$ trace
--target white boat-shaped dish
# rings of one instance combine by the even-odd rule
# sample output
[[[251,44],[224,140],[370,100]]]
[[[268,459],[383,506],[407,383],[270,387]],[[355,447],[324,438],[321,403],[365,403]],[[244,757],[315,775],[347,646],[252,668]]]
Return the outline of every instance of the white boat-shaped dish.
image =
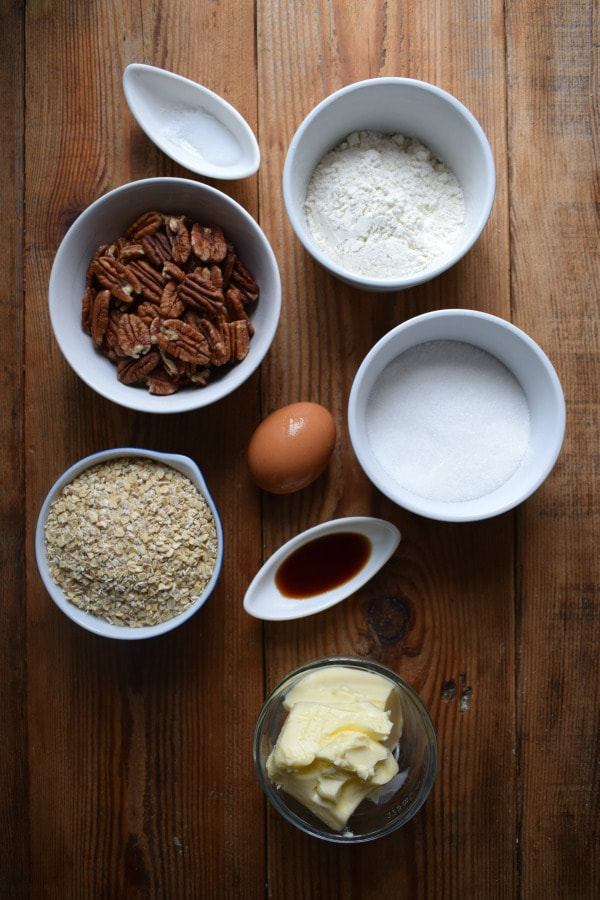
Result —
[[[252,129],[236,109],[216,93],[193,81],[160,68],[133,62],[125,68],[123,75],[123,87],[126,99],[133,116],[147,136],[171,159],[195,173],[211,178],[228,180],[245,178],[255,173],[260,165],[260,150]]]
[[[400,541],[400,533],[396,526],[382,519],[367,517],[345,517],[320,524],[301,533],[280,547],[263,565],[247,589],[243,603],[246,612],[258,619],[275,621],[289,620],[308,616],[322,611],[346,599],[366,584],[392,556]],[[334,587],[309,596],[291,597],[282,592],[276,582],[276,576],[284,562],[297,550],[323,537],[335,534],[345,534],[360,535],[366,538],[370,545],[365,561],[353,576]]]

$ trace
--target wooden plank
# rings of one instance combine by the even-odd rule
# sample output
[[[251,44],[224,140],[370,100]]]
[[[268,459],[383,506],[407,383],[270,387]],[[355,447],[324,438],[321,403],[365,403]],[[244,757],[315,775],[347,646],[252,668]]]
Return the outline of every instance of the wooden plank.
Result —
[[[598,606],[599,563],[592,545],[599,532],[600,516],[596,487],[598,467],[598,324],[596,300],[600,292],[600,268],[598,264],[598,222],[592,187],[597,170],[597,55],[594,44],[598,32],[597,5],[580,0],[570,4],[509,4],[507,22],[510,94],[511,214],[515,321],[538,341],[555,364],[566,393],[568,422],[564,449],[555,470],[541,490],[522,509],[519,532],[520,571],[518,651],[519,695],[518,744],[520,755],[519,803],[522,896],[596,897],[600,876],[598,868],[598,723],[600,712],[600,687],[597,675],[597,648],[600,637],[600,614]]]
[[[384,501],[361,474],[348,442],[346,408],[351,380],[366,351],[384,332],[409,316],[438,307],[467,306],[510,317],[503,9],[499,2],[462,7],[459,21],[451,4],[324,3],[296,5],[274,1],[259,5],[258,35],[261,132],[271,155],[260,179],[261,221],[272,238],[282,269],[285,304],[282,325],[265,368],[263,403],[265,412],[296,399],[316,400],[332,410],[338,426],[338,446],[327,475],[299,496],[265,499],[265,554],[273,551],[284,539],[318,521],[350,514],[378,514],[397,523],[404,538],[392,565],[353,599],[317,617],[266,627],[266,669],[268,689],[291,668],[318,656],[341,653],[381,659],[421,691],[442,737],[439,777],[427,805],[412,823],[382,843],[346,849],[309,841],[269,812],[269,883],[272,896],[373,897],[385,894],[415,897],[513,896],[516,878],[513,826],[515,821],[513,552],[514,516],[475,526],[449,526],[420,520]],[[348,288],[323,272],[297,244],[282,206],[280,180],[285,152],[296,127],[316,103],[343,84],[378,75],[404,75],[432,81],[456,94],[479,117],[491,140],[498,171],[498,192],[494,213],[481,240],[461,264],[435,282],[398,296],[377,297]]]
[[[165,66],[226,95],[256,128],[256,89],[252,6],[241,9],[233,0],[218,5],[171,2],[141,5],[99,2],[90,7],[65,1],[49,4],[35,0],[27,5],[28,115],[27,148],[26,349],[27,375],[27,511],[30,542],[41,501],[54,479],[75,459],[103,447],[132,445],[187,453],[199,462],[222,513],[227,542],[223,578],[208,604],[193,620],[173,634],[141,646],[102,641],[77,629],[54,608],[39,581],[31,554],[28,560],[28,650],[36,663],[29,672],[29,707],[31,786],[31,878],[35,895],[58,897],[103,896],[182,896],[191,889],[201,896],[237,896],[243,882],[245,896],[263,896],[264,830],[247,824],[261,821],[263,803],[250,760],[251,733],[262,696],[261,629],[242,612],[240,597],[260,562],[258,494],[247,481],[238,435],[249,433],[258,417],[258,376],[216,408],[174,417],[136,415],[102,400],[81,384],[62,359],[50,333],[46,304],[47,283],[53,256],[66,229],[88,203],[116,185],[142,176],[191,175],[160,154],[132,121],[121,91],[122,68],[132,60]],[[257,214],[256,178],[228,186],[228,192]]]
[[[23,447],[23,291],[22,267],[23,229],[23,147],[25,111],[24,100],[23,3],[4,3],[0,13],[0,24],[4,33],[10,34],[11,42],[5,41],[0,59],[0,73],[5,99],[0,108],[0,128],[3,138],[0,148],[0,185],[3,215],[0,220],[0,241],[7,250],[0,290],[0,333],[2,337],[2,365],[0,369],[0,392],[3,414],[0,418],[0,454],[3,469],[2,490],[0,496],[0,593],[2,599],[2,627],[0,631],[0,682],[3,687],[0,700],[0,827],[5,837],[0,850],[0,894],[8,898],[19,896],[28,881],[29,849],[27,839],[28,803],[27,732],[26,699],[27,669],[26,623],[23,600],[25,593],[24,570],[25,535],[22,514],[25,493]]]

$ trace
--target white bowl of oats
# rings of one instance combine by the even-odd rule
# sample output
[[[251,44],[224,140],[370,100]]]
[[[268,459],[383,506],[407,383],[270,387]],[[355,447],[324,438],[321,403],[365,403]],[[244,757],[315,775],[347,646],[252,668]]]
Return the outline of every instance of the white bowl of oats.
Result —
[[[478,239],[489,218],[495,194],[495,166],[489,142],[476,118],[459,100],[437,86],[410,78],[382,77],[349,84],[322,100],[300,124],[288,148],[283,173],[283,194],[288,217],[299,240],[316,261],[341,280],[364,291],[391,292],[413,287],[440,275],[462,258]]]
[[[154,637],[174,629],[192,616],[207,600],[220,576],[223,554],[223,532],[218,512],[198,466],[188,457],[135,448],[118,448],[93,454],[72,465],[54,484],[43,503],[38,519],[35,537],[36,560],[42,580],[53,601],[71,620],[91,632],[106,637],[129,640]]]
[[[126,408],[143,412],[164,413],[188,412],[217,402],[242,385],[258,368],[271,345],[280,318],[281,290],[278,266],[268,240],[254,218],[235,200],[209,185],[182,178],[159,177],[127,183],[101,196],[82,212],[64,236],[53,263],[49,285],[49,313],[54,336],[67,362],[81,379],[98,394]]]

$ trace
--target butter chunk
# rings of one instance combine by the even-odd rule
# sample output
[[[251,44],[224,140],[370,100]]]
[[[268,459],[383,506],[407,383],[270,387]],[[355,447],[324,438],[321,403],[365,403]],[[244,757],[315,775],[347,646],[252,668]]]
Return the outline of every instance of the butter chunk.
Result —
[[[284,701],[284,707],[289,710],[299,701],[310,700],[334,705],[352,703],[361,700],[365,700],[382,710],[387,711],[392,722],[392,728],[385,743],[388,747],[393,748],[401,736],[403,723],[399,697],[394,685],[387,679],[378,674],[355,668],[341,665],[325,667],[311,672],[298,681],[287,694]]]
[[[266,767],[269,778],[287,793],[296,799],[334,830],[341,831],[358,806],[370,793],[389,782],[398,772],[398,765],[390,749],[396,744],[402,728],[402,719],[398,695],[391,683],[381,676],[342,666],[333,666],[314,672],[299,681],[287,694],[284,705],[289,711],[276,743],[267,760]]]
[[[292,707],[280,733],[274,753],[279,767],[294,768],[310,765],[318,755],[320,750],[338,732],[344,731],[361,735],[380,741],[388,737],[392,727],[391,721],[384,711],[367,702],[360,702],[335,706],[327,704],[299,701]]]

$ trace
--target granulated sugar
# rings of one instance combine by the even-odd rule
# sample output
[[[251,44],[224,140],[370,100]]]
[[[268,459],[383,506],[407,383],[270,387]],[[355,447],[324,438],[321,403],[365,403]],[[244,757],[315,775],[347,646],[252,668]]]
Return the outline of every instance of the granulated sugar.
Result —
[[[310,180],[305,203],[306,222],[313,238],[322,251],[334,262],[356,275],[384,278],[409,276],[424,270],[450,252],[461,230],[464,219],[464,199],[461,187],[454,173],[424,145],[415,139],[369,131],[360,131],[351,134],[320,161]]]
[[[424,343],[404,352],[386,367],[374,385],[368,405],[366,426],[368,438],[375,456],[382,468],[403,488],[425,498],[451,502],[471,500],[486,495],[501,486],[516,471],[528,448],[530,426],[528,405],[522,389],[513,375],[494,357],[485,351],[460,341],[444,340]]]

